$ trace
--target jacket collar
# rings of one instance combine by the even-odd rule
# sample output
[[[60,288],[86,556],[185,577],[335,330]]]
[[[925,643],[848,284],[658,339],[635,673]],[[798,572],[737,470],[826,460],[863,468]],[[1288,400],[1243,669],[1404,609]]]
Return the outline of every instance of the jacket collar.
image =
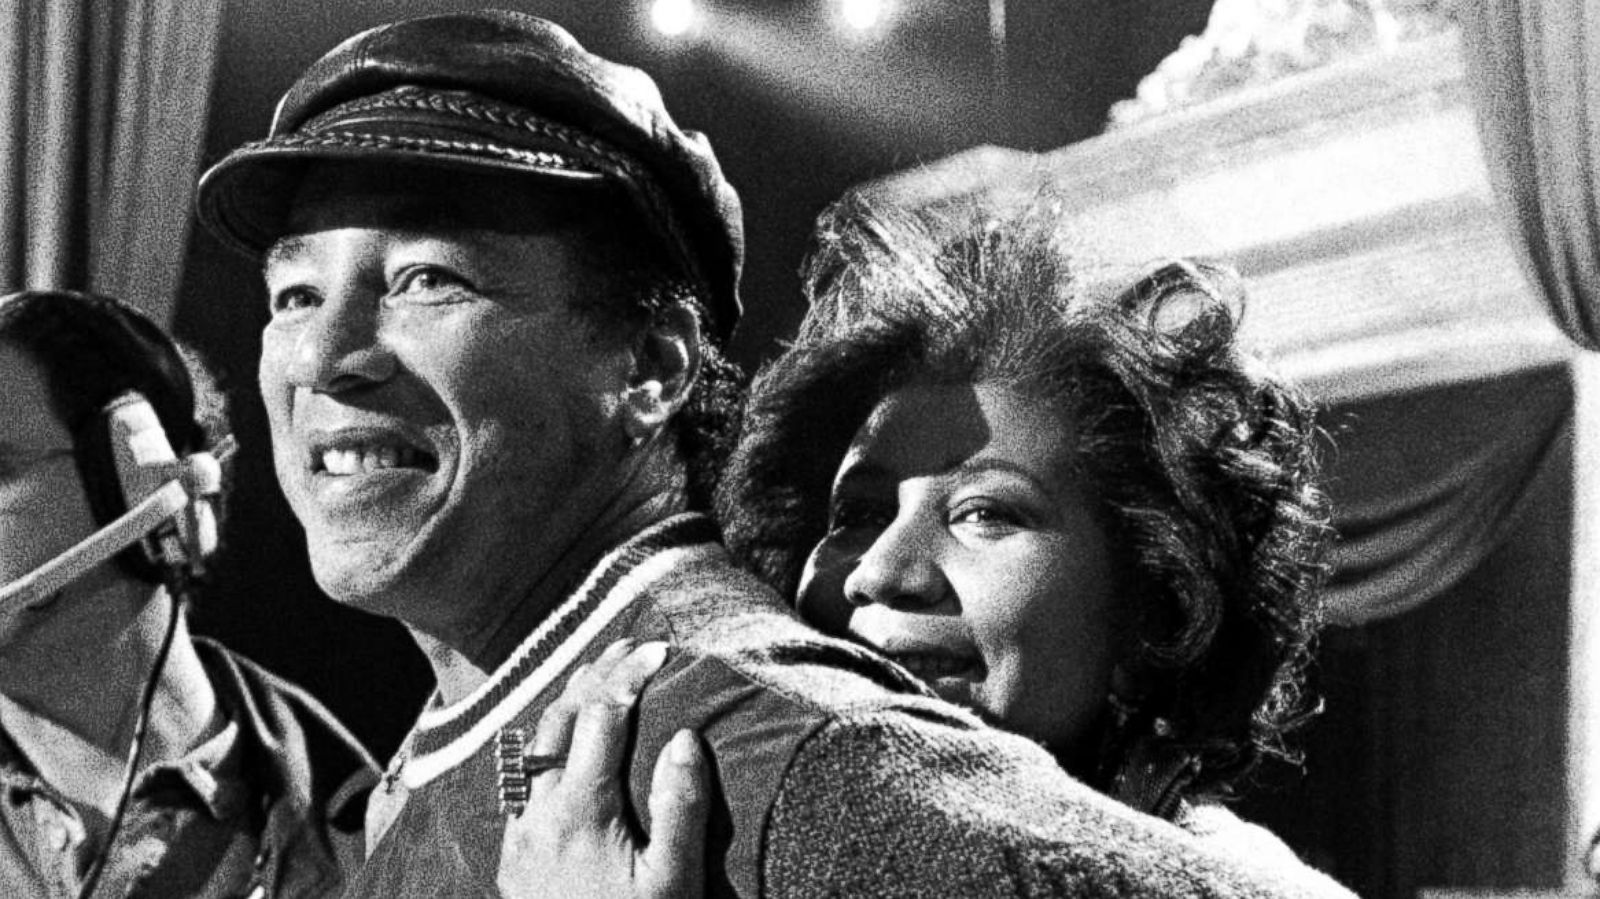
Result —
[[[242,761],[246,772],[262,772],[259,787],[272,801],[282,800],[331,822],[352,822],[359,827],[367,795],[377,782],[377,766],[358,741],[306,692],[206,638],[197,637],[193,640],[216,690],[230,717],[240,726],[244,739]]]
[[[625,635],[639,599],[648,595],[655,582],[699,553],[720,550],[720,534],[715,524],[704,514],[684,513],[665,519],[640,532],[602,556],[566,598],[526,638],[486,680],[464,699],[447,707],[437,706],[437,693],[407,741],[402,777],[409,789],[415,789],[462,762],[520,711],[560,689],[564,674],[596,648]]]

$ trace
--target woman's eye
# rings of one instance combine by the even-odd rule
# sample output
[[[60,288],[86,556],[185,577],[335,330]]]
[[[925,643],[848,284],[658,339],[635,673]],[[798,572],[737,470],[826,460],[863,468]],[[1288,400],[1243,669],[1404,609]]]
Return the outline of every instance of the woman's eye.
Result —
[[[858,502],[844,502],[835,504],[830,514],[830,529],[834,531],[862,528],[881,530],[888,527],[893,519],[893,511],[874,504]]]

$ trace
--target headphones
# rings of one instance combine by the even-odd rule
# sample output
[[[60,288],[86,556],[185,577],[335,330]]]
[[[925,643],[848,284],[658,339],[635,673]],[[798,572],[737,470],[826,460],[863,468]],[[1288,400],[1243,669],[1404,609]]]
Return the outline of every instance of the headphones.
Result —
[[[113,427],[114,409],[130,391],[147,400],[172,447],[170,457],[182,469],[190,458],[209,457],[206,428],[196,419],[195,388],[188,366],[176,344],[143,313],[113,298],[73,291],[26,291],[0,298],[0,341],[16,346],[42,368],[52,403],[71,433],[75,460],[95,525],[102,528],[120,517],[149,492],[132,483],[131,502],[118,467],[119,454],[127,472],[129,455],[124,427]],[[163,582],[161,568],[137,545],[119,552],[114,560],[125,573],[153,585]],[[209,545],[201,544],[202,557],[215,547],[215,519],[208,503],[199,503],[200,531],[212,534]]]

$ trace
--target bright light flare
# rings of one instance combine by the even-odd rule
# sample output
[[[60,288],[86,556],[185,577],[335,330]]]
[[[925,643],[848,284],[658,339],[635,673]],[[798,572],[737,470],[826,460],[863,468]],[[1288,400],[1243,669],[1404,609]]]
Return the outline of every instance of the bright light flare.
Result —
[[[693,0],[654,0],[650,9],[650,16],[653,26],[660,34],[670,37],[682,36],[691,30],[697,21],[698,14]]]
[[[839,9],[841,20],[846,27],[858,32],[866,32],[878,27],[887,19],[889,10],[887,0],[840,0]]]

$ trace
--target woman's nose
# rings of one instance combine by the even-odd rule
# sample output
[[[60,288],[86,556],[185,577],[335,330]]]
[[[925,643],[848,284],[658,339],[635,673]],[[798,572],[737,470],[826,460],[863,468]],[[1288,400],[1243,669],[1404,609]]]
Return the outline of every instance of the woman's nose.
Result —
[[[880,604],[902,610],[925,610],[939,605],[951,597],[951,588],[938,564],[936,537],[914,520],[898,519],[881,532],[864,553],[844,584],[845,599],[854,606]]]

